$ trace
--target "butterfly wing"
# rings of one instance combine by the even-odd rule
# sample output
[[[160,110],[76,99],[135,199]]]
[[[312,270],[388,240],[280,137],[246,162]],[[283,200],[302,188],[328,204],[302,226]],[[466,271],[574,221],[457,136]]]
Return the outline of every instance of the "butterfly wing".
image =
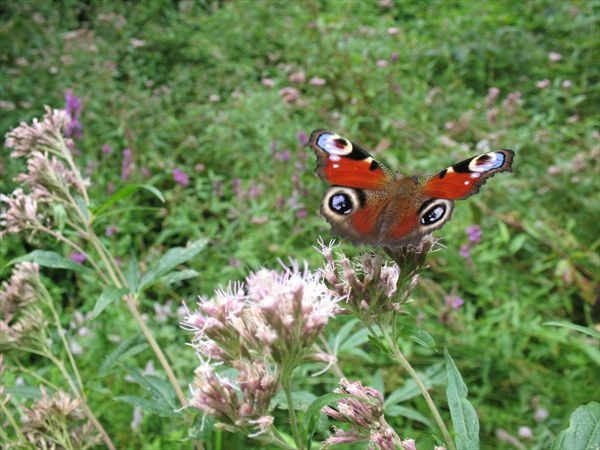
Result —
[[[427,197],[454,200],[464,199],[478,192],[480,187],[491,177],[497,173],[505,171],[512,171],[512,163],[515,153],[511,150],[499,150],[501,151],[490,152],[467,159],[445,169],[425,181],[423,189],[423,193]]]
[[[330,131],[317,130],[312,133],[308,144],[315,152],[317,156],[316,174],[331,186],[324,194],[321,204],[321,212],[332,227],[332,232],[357,243],[377,244],[382,214],[389,200],[389,188],[395,179],[392,173],[360,146]]]
[[[316,172],[322,179],[331,185],[335,185],[363,189],[383,190],[395,177],[387,168],[373,158],[366,150],[335,133],[323,130],[317,130],[312,133],[308,144],[315,152],[317,156],[317,163]]]

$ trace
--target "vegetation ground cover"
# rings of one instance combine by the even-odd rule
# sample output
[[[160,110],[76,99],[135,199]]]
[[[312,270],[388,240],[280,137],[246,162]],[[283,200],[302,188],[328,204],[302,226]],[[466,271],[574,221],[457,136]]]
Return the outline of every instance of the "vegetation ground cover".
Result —
[[[77,164],[85,170],[96,206],[126,184],[149,184],[163,192],[165,203],[143,189],[95,222],[96,231],[125,268],[135,252],[144,271],[169,249],[206,237],[210,244],[186,265],[188,272],[145,291],[140,307],[183,385],[190,382],[198,360],[186,343],[191,337],[179,328],[179,307],[263,266],[274,268],[291,256],[317,268],[320,258],[313,248],[319,236],[329,237],[329,228],[317,211],[323,186],[314,173],[314,154],[303,146],[312,128],[330,128],[365,145],[392,168],[407,174],[430,173],[487,149],[512,148],[516,153],[513,174],[495,177],[478,196],[458,205],[451,222],[436,234],[446,248],[429,256],[430,271],[424,273],[414,298],[421,313],[415,320],[435,338],[439,348],[448,348],[469,389],[469,397],[479,415],[482,448],[514,449],[506,435],[519,438],[527,448],[546,448],[577,406],[598,399],[600,353],[587,336],[545,323],[559,320],[594,328],[599,323],[598,247],[600,128],[598,2],[427,2],[169,2],[155,1],[136,4],[104,2],[16,3],[2,7],[2,83],[0,127],[5,132],[42,114],[44,105],[63,108],[66,92],[82,100],[82,135],[77,141]],[[124,308],[109,307],[92,322],[84,314],[92,311],[101,292],[92,276],[50,269],[42,274],[52,297],[60,299],[61,322],[71,333],[83,377],[91,387],[90,401],[119,448],[173,448],[189,431],[147,410],[133,419],[133,406],[116,398],[147,395],[126,373],[153,370],[152,353],[138,340],[114,369],[98,372],[98,361],[105,361],[125,338],[140,334]],[[337,355],[348,375],[389,395],[408,378],[364,339]],[[417,397],[386,415],[396,429],[431,448],[433,432],[410,412],[427,410],[423,400]],[[9,277],[8,261],[41,246],[15,235],[2,236],[0,276]],[[32,375],[11,371],[3,379],[17,400],[40,396]],[[408,343],[403,348],[417,369],[424,370],[444,361],[444,354]],[[2,152],[0,192],[11,192],[23,163]],[[215,429],[208,437],[209,447],[228,449],[256,445]],[[337,381],[332,374],[329,385],[312,386],[310,377],[297,374],[298,390],[330,391]],[[52,380],[61,376],[35,357],[20,362]],[[42,246],[70,256],[61,244],[45,239]],[[478,225],[482,236],[476,243],[464,229]],[[341,243],[346,254],[355,255],[365,250]],[[432,396],[444,399],[444,387],[433,386]],[[332,333],[343,328],[348,320],[337,317]],[[520,427],[528,427],[533,437],[519,436]]]

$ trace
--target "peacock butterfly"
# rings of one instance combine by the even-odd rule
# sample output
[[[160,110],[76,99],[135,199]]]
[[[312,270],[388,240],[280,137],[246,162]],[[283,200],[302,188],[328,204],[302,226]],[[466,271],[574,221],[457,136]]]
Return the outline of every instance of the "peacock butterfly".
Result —
[[[464,199],[478,192],[487,179],[499,172],[510,171],[514,155],[513,150],[501,150],[487,153],[467,159],[444,169],[435,175],[427,177],[396,175],[370,155],[366,150],[335,133],[323,130],[314,130],[308,143],[317,155],[316,173],[330,186],[323,196],[321,203],[321,213],[331,225],[333,234],[337,234],[354,242],[394,248],[418,243],[422,237],[441,227],[450,219],[454,206],[454,200]]]

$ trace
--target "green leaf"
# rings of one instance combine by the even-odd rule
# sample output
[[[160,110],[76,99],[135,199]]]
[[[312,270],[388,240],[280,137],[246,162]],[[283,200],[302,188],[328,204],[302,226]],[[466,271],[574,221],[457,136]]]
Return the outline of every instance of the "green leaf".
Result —
[[[292,399],[294,406],[295,410],[300,411],[306,411],[309,407],[311,403],[315,400],[316,396],[310,392],[306,391],[293,391],[292,394]],[[272,400],[272,406],[284,410],[288,410],[288,405],[287,398],[284,391],[280,391]]]
[[[114,204],[121,200],[126,198],[132,195],[141,189],[147,190],[153,194],[163,203],[166,201],[163,195],[158,189],[153,186],[146,184],[129,184],[120,189],[112,195],[102,204],[97,208],[92,211],[96,217],[100,215]]]
[[[457,450],[479,450],[479,422],[475,410],[467,398],[468,390],[454,362],[446,349],[445,351],[446,368],[448,383],[446,393],[454,429],[456,436],[456,444]]]
[[[164,417],[169,417],[177,414],[172,410],[168,408],[163,404],[158,404],[153,400],[142,397],[136,396],[117,396],[114,400],[126,402],[134,406],[138,406],[144,411]]]
[[[584,450],[596,450],[600,449],[600,403],[596,402],[592,402],[578,407],[573,413],[570,418],[570,425],[557,436],[552,445],[551,450],[557,450],[579,449]]]
[[[173,412],[177,407],[176,400],[176,395],[171,384],[166,380],[154,375],[144,375],[137,369],[131,369],[129,374],[137,384],[143,387],[150,393],[156,404],[162,405],[161,408],[165,408]]]
[[[412,325],[404,328],[402,335],[407,336],[413,341],[418,344],[424,347],[431,349],[436,349],[436,345],[435,341],[431,335],[424,330],[416,326]]]
[[[433,430],[434,426],[433,423],[425,416],[416,410],[412,408],[396,404],[385,407],[385,415],[391,417],[402,416],[412,420],[420,422],[426,425]]]
[[[197,277],[200,273],[195,270],[191,269],[184,269],[184,270],[172,272],[160,278],[161,283],[165,284],[167,286],[185,280]]]
[[[554,326],[567,328],[586,334],[597,339],[600,339],[600,332],[587,327],[582,326],[568,322],[550,321],[543,324],[549,326]]]
[[[95,318],[105,309],[113,302],[129,292],[129,290],[125,288],[119,288],[115,286],[111,285],[104,286],[104,288],[93,309],[92,314],[92,318]]]
[[[308,407],[305,414],[303,426],[303,434],[307,449],[310,450],[312,439],[317,427],[318,419],[321,413],[321,409],[325,406],[335,402],[341,399],[351,397],[350,395],[346,394],[329,393],[315,399]]]
[[[203,238],[193,242],[186,247],[176,247],[169,250],[160,258],[156,266],[143,275],[139,286],[139,290],[146,288],[160,278],[168,273],[177,266],[193,258],[203,250],[207,244],[207,240]]]
[[[60,232],[64,229],[66,221],[66,211],[62,203],[55,203],[51,205],[53,218]]]
[[[29,399],[34,399],[36,400],[42,398],[42,394],[39,386],[12,386],[10,387],[6,387],[4,391],[4,395],[9,395],[14,398],[15,397]],[[48,387],[45,388],[48,390]]]
[[[12,265],[18,263],[28,261],[34,262],[44,267],[65,269],[80,272],[86,270],[83,266],[78,264],[71,260],[64,257],[57,253],[52,251],[35,250],[25,255],[11,260],[7,265]]]
[[[406,401],[415,397],[419,396],[421,392],[414,380],[409,379],[402,386],[386,396],[384,404],[386,406]],[[429,367],[423,372],[418,372],[419,376],[427,389],[443,384],[446,380],[446,376],[443,364],[436,364]]]
[[[99,370],[99,376],[104,376],[109,373],[110,369],[119,361],[139,353],[148,347],[147,341],[141,336],[137,335],[138,336],[133,336],[123,341],[106,357]]]
[[[129,261],[128,267],[126,275],[127,284],[131,293],[135,293],[137,291],[140,279],[140,276],[138,266],[138,261],[134,254]]]

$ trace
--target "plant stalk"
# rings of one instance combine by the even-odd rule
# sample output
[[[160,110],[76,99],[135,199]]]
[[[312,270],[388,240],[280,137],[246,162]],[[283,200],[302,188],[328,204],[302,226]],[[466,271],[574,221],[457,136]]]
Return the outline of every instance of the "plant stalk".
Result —
[[[386,335],[390,349],[390,357],[404,368],[415,382],[419,388],[423,397],[425,400],[445,440],[448,450],[456,450],[454,443],[446,426],[442,418],[425,385],[422,381],[417,373],[404,355],[400,350],[395,342],[389,342],[390,340],[388,335]]]
[[[298,450],[303,450],[304,447],[300,436],[292,395],[291,386],[291,374],[284,374],[283,379],[283,387],[286,397],[293,438],[296,444]]]
[[[82,391],[79,390],[66,369],[62,361],[51,354],[43,355],[54,363],[67,381],[73,393],[80,401],[86,415],[95,428],[100,434],[104,442],[109,450],[116,450],[116,448],[110,437],[87,403]]]

